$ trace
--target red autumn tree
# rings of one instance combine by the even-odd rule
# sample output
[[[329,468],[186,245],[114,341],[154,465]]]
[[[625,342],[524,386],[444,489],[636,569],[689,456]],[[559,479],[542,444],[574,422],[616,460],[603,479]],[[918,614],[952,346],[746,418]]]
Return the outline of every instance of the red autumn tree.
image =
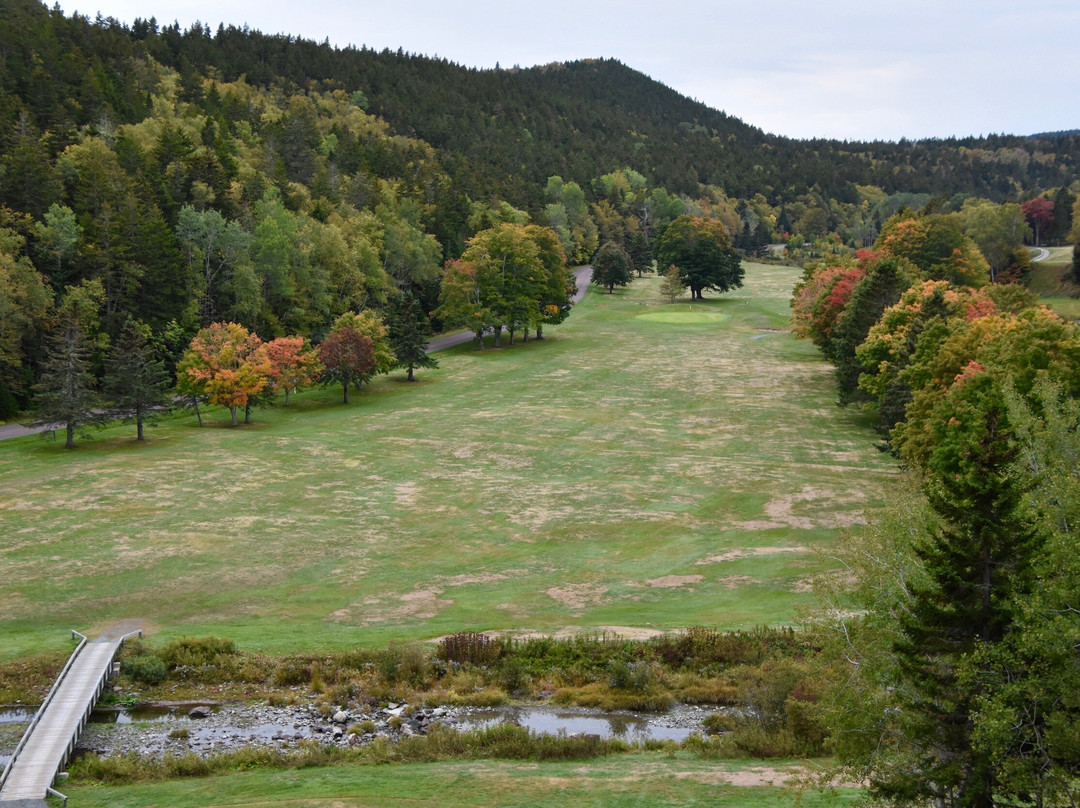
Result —
[[[1035,246],[1041,246],[1041,233],[1046,232],[1051,228],[1054,222],[1054,213],[1055,205],[1052,200],[1044,196],[1039,196],[1021,203],[1021,209],[1026,219],[1033,229],[1034,234]]]
[[[328,383],[339,382],[343,385],[344,395],[344,403],[348,404],[348,392],[350,383],[358,383],[375,372],[377,365],[373,340],[351,326],[346,325],[330,333],[319,347],[319,357],[324,367],[323,380]]]
[[[284,390],[285,405],[288,406],[290,393],[298,389],[309,386],[318,379],[323,370],[323,365],[316,350],[307,345],[304,337],[279,337],[266,344],[267,353],[271,364],[270,385],[275,391]]]
[[[271,367],[266,346],[258,336],[237,323],[215,323],[197,332],[177,369],[178,376],[184,376],[186,382],[182,386],[194,393],[206,395],[209,402],[229,408],[233,427],[238,425],[237,408],[247,406],[251,398],[264,389],[269,382]]]

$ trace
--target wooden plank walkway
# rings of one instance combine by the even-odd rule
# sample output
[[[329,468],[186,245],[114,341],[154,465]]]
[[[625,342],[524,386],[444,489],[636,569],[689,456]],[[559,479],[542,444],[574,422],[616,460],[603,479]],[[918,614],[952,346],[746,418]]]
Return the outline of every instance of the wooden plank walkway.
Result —
[[[124,638],[103,638],[83,644],[57,682],[36,724],[32,726],[22,748],[17,754],[0,789],[0,804],[31,800],[44,800],[58,773],[66,763],[90,714],[111,674],[113,664]]]

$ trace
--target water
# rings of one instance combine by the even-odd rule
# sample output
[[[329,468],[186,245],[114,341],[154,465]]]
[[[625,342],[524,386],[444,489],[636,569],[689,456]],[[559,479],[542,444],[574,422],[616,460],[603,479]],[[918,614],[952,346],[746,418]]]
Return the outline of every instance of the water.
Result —
[[[116,707],[96,707],[89,719],[90,723],[113,724],[130,724],[139,722],[150,723],[165,723],[182,720],[189,720],[187,714],[190,709],[197,705],[158,706]]]
[[[12,706],[0,706],[0,725],[11,724],[28,724],[33,718],[37,711],[37,707]]]
[[[544,707],[500,708],[475,709],[461,718],[459,725],[465,728],[485,728],[501,723],[515,723],[538,734],[597,735],[606,739],[616,738],[627,741],[663,740],[682,741],[696,730],[690,728],[665,726],[663,715],[647,715],[632,713],[602,713]]]

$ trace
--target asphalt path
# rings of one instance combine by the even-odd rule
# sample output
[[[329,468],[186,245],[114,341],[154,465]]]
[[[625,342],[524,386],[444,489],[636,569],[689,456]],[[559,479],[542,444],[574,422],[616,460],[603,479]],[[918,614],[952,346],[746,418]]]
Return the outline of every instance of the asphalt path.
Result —
[[[1041,248],[1028,248],[1033,254],[1030,260],[1033,262],[1040,262],[1046,260],[1050,255],[1049,249]]]
[[[437,337],[428,344],[427,349],[429,353],[468,343],[475,339],[474,333],[469,331]],[[62,425],[34,427],[26,427],[20,424],[9,424],[0,426],[0,440],[41,433],[53,429],[61,429]],[[572,270],[576,279],[577,290],[572,299],[573,304],[579,302],[583,297],[591,281],[593,270],[592,266],[586,265]]]

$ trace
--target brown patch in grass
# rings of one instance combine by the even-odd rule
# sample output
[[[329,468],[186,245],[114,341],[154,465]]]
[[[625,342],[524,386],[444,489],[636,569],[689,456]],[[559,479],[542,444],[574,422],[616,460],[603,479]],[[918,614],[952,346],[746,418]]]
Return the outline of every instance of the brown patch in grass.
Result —
[[[443,591],[440,587],[416,590],[398,596],[397,603],[386,603],[385,599],[367,598],[361,603],[356,603],[332,613],[329,618],[336,622],[355,621],[362,625],[371,625],[388,622],[433,618],[443,609],[453,604],[452,600],[439,598]]]
[[[788,528],[806,530],[817,528],[834,528],[860,524],[864,521],[861,513],[848,510],[836,511],[837,506],[848,506],[865,501],[865,493],[853,490],[843,495],[831,490],[805,486],[800,492],[775,498],[765,504],[764,511],[769,520],[754,520],[736,523],[735,527],[746,530],[760,530]],[[812,516],[794,514],[795,505],[814,503]]]
[[[648,580],[644,583],[651,587],[658,588],[679,588],[693,584],[700,583],[704,576],[700,575],[670,575]]]
[[[717,555],[709,556],[694,563],[698,565],[713,564],[742,559],[748,557],[764,556],[785,553],[809,553],[809,548],[802,546],[771,546],[769,547],[745,548],[736,549]]]
[[[546,590],[546,594],[558,602],[574,611],[579,612],[589,606],[600,605],[605,602],[604,596],[608,590],[607,586],[596,584],[571,584],[561,587],[553,587]]]
[[[742,575],[732,575],[718,579],[717,583],[721,585],[726,589],[732,590],[741,588],[746,585],[756,583],[756,580],[750,576]]]
[[[799,773],[796,769],[783,770],[766,767],[756,767],[737,771],[724,771],[718,770],[686,772],[674,772],[676,779],[688,779],[707,784],[725,784],[744,787],[782,787]]]

